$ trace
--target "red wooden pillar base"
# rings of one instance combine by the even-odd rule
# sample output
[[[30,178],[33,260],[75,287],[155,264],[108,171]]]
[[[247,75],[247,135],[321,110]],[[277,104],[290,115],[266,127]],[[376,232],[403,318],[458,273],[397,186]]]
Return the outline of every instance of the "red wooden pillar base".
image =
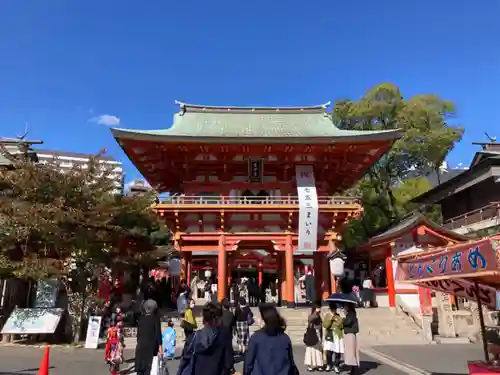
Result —
[[[329,253],[323,252],[322,252],[320,257],[321,261],[322,272],[322,276],[321,291],[322,291],[321,300],[323,301],[330,296],[330,292],[331,282],[332,277],[330,272],[328,259],[327,258],[327,254]]]
[[[185,272],[187,285],[189,286],[191,285],[192,275],[192,253],[190,252],[186,252],[185,255]]]
[[[225,247],[225,237],[222,233],[219,238],[218,251],[218,258],[217,291],[218,302],[219,301],[226,297],[227,293],[227,253]]]
[[[285,249],[285,281],[286,279],[284,301],[286,306],[290,306],[291,307],[295,305],[294,290],[295,285],[294,278],[294,266],[293,255],[292,236],[287,234],[287,239]]]
[[[315,251],[313,255],[313,262],[314,278],[315,288],[316,300],[321,300],[322,296],[322,286],[323,272],[323,268],[321,263],[321,259],[322,253]],[[311,302],[315,303],[318,301],[313,301]]]
[[[389,307],[396,307],[396,299],[395,284],[393,268],[392,257],[392,247],[389,246],[386,251],[385,265],[386,271],[387,286],[388,292]]]
[[[263,279],[263,267],[262,263],[259,263],[258,268],[258,283],[259,287],[262,287]]]
[[[420,310],[422,315],[425,316],[433,316],[432,301],[431,291],[429,288],[419,287],[418,288],[419,299],[420,305]]]
[[[277,257],[277,273],[278,285],[276,285],[277,290],[278,294],[278,298],[281,305],[284,305],[285,296],[286,292],[286,284],[284,268],[284,252],[278,252]]]

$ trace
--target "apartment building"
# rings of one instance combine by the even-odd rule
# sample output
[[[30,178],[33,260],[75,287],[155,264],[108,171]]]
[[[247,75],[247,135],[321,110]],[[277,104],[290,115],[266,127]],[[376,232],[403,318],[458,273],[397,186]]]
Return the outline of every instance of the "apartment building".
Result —
[[[54,164],[62,171],[69,170],[75,166],[79,166],[84,168],[88,165],[90,158],[95,155],[74,152],[36,149],[38,161],[45,164],[50,163]],[[101,156],[100,161],[104,167],[110,168],[112,171],[109,177],[113,180],[116,187],[115,194],[123,194],[124,190],[124,173],[122,163],[108,156]]]

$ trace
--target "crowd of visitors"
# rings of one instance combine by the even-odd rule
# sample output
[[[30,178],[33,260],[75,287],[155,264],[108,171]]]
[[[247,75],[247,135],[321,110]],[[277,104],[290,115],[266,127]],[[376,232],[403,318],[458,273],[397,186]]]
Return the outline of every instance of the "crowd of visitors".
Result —
[[[138,375],[150,375],[162,360],[173,359],[178,342],[173,320],[169,319],[163,333],[160,321],[160,306],[171,306],[175,303],[180,325],[184,332],[184,345],[177,375],[230,375],[234,373],[234,357],[240,355],[243,359],[243,375],[295,375],[299,373],[294,359],[291,340],[285,332],[286,323],[273,303],[259,303],[261,329],[250,335],[250,327],[256,323],[245,292],[241,293],[230,299],[226,298],[219,303],[210,301],[203,306],[201,316],[201,327],[197,323],[194,311],[195,303],[191,295],[191,289],[182,282],[175,295],[171,295],[170,302],[161,299],[158,289],[162,284],[150,280],[142,290],[144,297],[140,314],[137,318],[137,342],[135,360],[135,370]],[[306,324],[303,342],[305,347],[304,365],[308,371],[333,371],[340,374],[342,361],[353,375],[359,366],[359,351],[357,337],[359,326],[354,304],[347,303],[339,308],[334,304],[330,304],[328,310],[324,314],[319,306],[312,307]],[[122,333],[124,314],[119,307],[113,310],[109,303],[105,303],[107,331],[106,359],[110,366],[110,373],[114,375],[119,373],[123,357],[124,342]],[[233,351],[233,336],[236,340],[237,350]]]
[[[359,325],[355,309],[355,305],[348,303],[342,310],[338,310],[336,304],[332,303],[329,306],[329,311],[322,317],[320,307],[313,307],[308,319],[308,323],[304,337],[304,343],[306,347],[305,356],[305,365],[308,371],[333,371],[338,374],[340,373],[340,366],[342,358],[345,366],[349,368],[351,375],[355,373],[360,364],[359,357],[359,349],[357,339],[357,335],[359,332]]]
[[[203,306],[201,315],[202,325],[198,328],[191,307],[186,308],[181,324],[186,332],[186,322],[191,321],[185,340],[177,375],[230,375],[234,373],[234,359],[236,354],[243,357],[243,375],[298,375],[299,371],[295,363],[291,340],[285,332],[286,324],[274,304],[259,304],[261,328],[251,335],[249,327],[255,323],[254,316],[246,301],[242,297],[233,311],[229,299],[224,299],[219,303],[208,302]],[[305,364],[307,371],[333,371],[340,374],[342,361],[353,375],[359,366],[359,350],[357,340],[359,327],[354,304],[347,304],[340,310],[335,304],[331,304],[328,311],[322,315],[320,307],[313,307],[310,314],[304,336],[305,354]],[[173,359],[177,338],[170,319],[164,332],[160,332],[160,319],[155,301],[148,300],[144,302],[145,314],[141,317],[138,329],[135,368],[138,375],[150,373],[152,366],[156,366],[158,358]],[[236,336],[238,351],[233,350],[233,336]]]

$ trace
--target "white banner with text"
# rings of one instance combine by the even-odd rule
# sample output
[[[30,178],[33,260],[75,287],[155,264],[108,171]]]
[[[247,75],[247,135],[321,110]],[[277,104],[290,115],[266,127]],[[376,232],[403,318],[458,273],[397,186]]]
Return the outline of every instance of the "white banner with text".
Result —
[[[299,226],[298,251],[313,251],[317,250],[318,220],[318,201],[316,188],[315,184],[314,169],[313,165],[296,165],[296,174],[297,192],[299,203]]]

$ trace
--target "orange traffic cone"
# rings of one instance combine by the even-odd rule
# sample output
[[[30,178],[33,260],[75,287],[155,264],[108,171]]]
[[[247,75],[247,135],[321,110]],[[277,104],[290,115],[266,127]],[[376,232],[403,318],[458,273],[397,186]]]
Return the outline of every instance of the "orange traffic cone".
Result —
[[[45,350],[44,355],[40,364],[39,370],[37,375],[49,375],[49,362],[50,346],[47,346]]]

